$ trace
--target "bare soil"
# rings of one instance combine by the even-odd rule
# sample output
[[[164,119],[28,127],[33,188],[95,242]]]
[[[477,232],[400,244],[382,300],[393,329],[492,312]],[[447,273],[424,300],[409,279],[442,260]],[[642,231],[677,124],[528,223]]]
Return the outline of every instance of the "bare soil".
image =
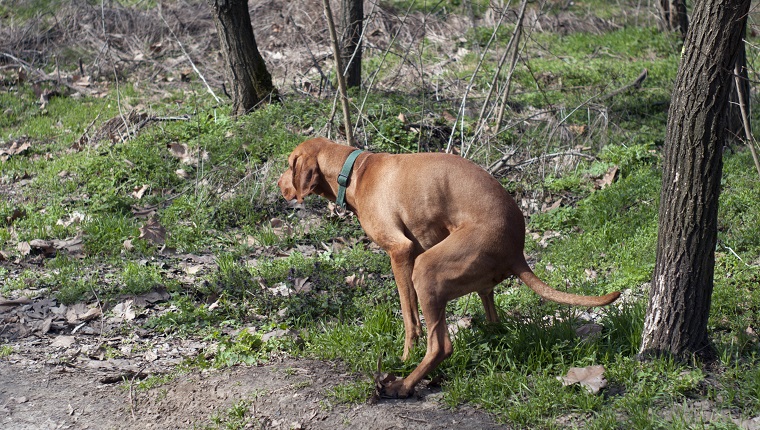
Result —
[[[250,400],[250,428],[285,429],[337,429],[341,428],[386,429],[400,428],[413,429],[469,428],[484,429],[509,428],[498,424],[486,413],[467,407],[450,410],[440,403],[440,391],[421,389],[418,397],[406,400],[381,400],[378,404],[334,405],[325,395],[325,391],[334,385],[356,379],[357,375],[344,373],[339,364],[309,360],[291,360],[255,367],[235,367],[222,370],[196,371],[181,375],[166,384],[147,390],[129,389],[129,383],[102,383],[102,372],[64,365],[28,364],[26,359],[17,356],[0,362],[0,427],[10,430],[71,429],[174,429],[197,428],[212,424],[210,419],[215,413],[225,417],[227,409],[241,400]]]

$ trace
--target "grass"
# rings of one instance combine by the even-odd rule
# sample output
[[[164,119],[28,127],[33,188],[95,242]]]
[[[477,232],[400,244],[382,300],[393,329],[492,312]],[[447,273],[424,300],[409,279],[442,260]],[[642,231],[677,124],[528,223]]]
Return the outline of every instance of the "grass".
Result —
[[[35,239],[66,239],[81,233],[85,247],[83,259],[61,253],[11,275],[11,264],[0,265],[0,292],[5,298],[26,289],[40,290],[66,304],[93,300],[110,301],[164,287],[173,296],[162,313],[140,323],[143,328],[177,336],[202,338],[215,345],[184,366],[215,367],[262,363],[275,353],[343,361],[348,368],[366,377],[331,388],[327,395],[334,402],[359,403],[371,395],[378,357],[384,371],[406,376],[426,352],[422,341],[408,362],[401,362],[403,326],[388,257],[369,245],[356,219],[333,216],[319,197],[308,198],[302,209],[291,209],[278,195],[275,182],[291,149],[311,130],[324,130],[333,101],[290,94],[281,105],[267,105],[239,119],[232,118],[194,82],[150,105],[159,115],[190,115],[189,120],[154,123],[126,142],[102,142],[77,152],[70,148],[92,122],[94,129],[118,113],[118,101],[138,106],[147,95],[128,85],[102,99],[56,97],[42,110],[30,85],[1,87],[0,146],[25,136],[31,149],[0,164],[0,189],[18,192],[19,198],[0,201],[0,247],[11,259],[22,258],[15,244]],[[478,298],[464,297],[448,305],[451,319],[472,318],[472,326],[456,333],[453,354],[430,377],[441,377],[444,403],[451,407],[469,403],[490,412],[499,420],[519,428],[734,428],[730,418],[751,418],[760,413],[760,378],[757,340],[760,265],[760,188],[748,153],[733,147],[725,153],[715,285],[709,327],[721,360],[715,367],[669,360],[637,361],[647,293],[641,288],[651,277],[655,255],[660,172],[658,148],[663,144],[669,95],[679,58],[677,37],[631,25],[598,33],[531,33],[514,79],[514,101],[524,108],[553,111],[550,121],[525,122],[475,147],[471,157],[486,166],[515,146],[525,158],[581,147],[595,158],[563,165],[546,163],[509,172],[500,180],[517,195],[543,203],[563,198],[562,207],[530,216],[529,230],[540,235],[548,231],[560,233],[545,247],[529,237],[526,251],[536,260],[536,273],[555,287],[588,294],[633,290],[632,302],[611,308],[598,322],[604,328],[597,338],[581,339],[576,335],[581,311],[542,302],[525,287],[508,280],[496,290],[501,323],[486,324]],[[373,150],[399,153],[441,149],[446,142],[404,126],[403,121],[447,126],[442,111],[455,111],[461,96],[444,87],[439,95],[425,88],[368,94],[360,131]],[[609,387],[599,396],[557,381],[570,367],[604,364]],[[436,77],[441,82],[470,77],[478,57],[476,45],[490,36],[490,29],[480,27],[460,47],[472,50]],[[201,428],[240,428],[257,425],[244,399]],[[167,233],[165,248],[140,238],[146,219],[134,215],[138,208],[152,207]],[[621,16],[622,3],[587,1],[574,5],[572,12],[610,18]],[[179,254],[210,255],[214,260],[193,276],[178,276]],[[460,1],[439,5],[393,2],[397,11],[409,9],[435,14],[462,13]],[[645,67],[650,72],[641,90],[603,101],[600,96],[632,81]],[[28,19],[58,3],[38,1],[15,12],[0,6],[0,15]],[[496,61],[488,60],[474,82],[473,98],[483,97]],[[559,120],[587,131],[566,140],[553,133]],[[601,190],[593,180],[615,165],[619,170],[618,180]],[[449,48],[428,38],[424,61],[434,61]],[[184,161],[172,155],[167,145],[184,143],[195,158]],[[261,340],[267,331],[297,329],[301,336]],[[379,77],[394,75],[403,61],[391,55]],[[82,223],[58,223],[76,211],[87,215]],[[507,42],[509,28],[497,37],[494,59]],[[718,418],[708,418],[698,406],[704,400]],[[463,137],[471,136],[473,115],[467,114]],[[475,15],[483,15],[487,2],[474,2]],[[382,62],[374,55],[366,59],[370,71]],[[158,378],[145,383],[147,390],[167,382]],[[273,227],[273,217],[291,226],[290,230]],[[146,184],[148,191],[138,200],[132,193]],[[13,353],[13,346],[1,345],[0,357]]]

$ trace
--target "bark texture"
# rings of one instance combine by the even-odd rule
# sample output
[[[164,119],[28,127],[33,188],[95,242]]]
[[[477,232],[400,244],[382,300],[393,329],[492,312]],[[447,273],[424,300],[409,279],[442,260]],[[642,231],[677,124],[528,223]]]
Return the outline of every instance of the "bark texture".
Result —
[[[361,87],[361,73],[362,53],[361,38],[363,27],[363,0],[342,0],[341,25],[343,32],[341,55],[342,63],[345,68],[343,72],[346,79],[346,84],[348,88]]]
[[[751,0],[704,0],[696,2],[691,28],[686,38],[669,112],[665,146],[663,152],[663,170],[656,263],[645,321],[641,352],[643,356],[668,354],[683,358],[696,355],[709,360],[715,354],[708,339],[707,326],[713,288],[718,202],[722,169],[722,150],[727,138],[726,123],[733,68],[740,51],[741,37]]]
[[[248,113],[263,101],[278,100],[278,95],[264,61],[258,50],[251,23],[247,0],[208,0],[214,11],[214,18],[226,67],[227,80],[230,86],[229,90],[232,101],[232,115],[242,115]]]

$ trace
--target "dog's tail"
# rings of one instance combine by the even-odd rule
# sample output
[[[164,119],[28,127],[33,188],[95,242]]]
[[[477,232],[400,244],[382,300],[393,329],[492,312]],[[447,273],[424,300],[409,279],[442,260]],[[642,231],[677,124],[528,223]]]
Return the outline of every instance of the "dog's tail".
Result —
[[[563,304],[588,307],[604,306],[613,302],[620,296],[620,292],[614,292],[601,296],[586,296],[567,293],[556,290],[539,279],[530,269],[526,267],[517,275],[521,280],[540,296],[551,301]]]

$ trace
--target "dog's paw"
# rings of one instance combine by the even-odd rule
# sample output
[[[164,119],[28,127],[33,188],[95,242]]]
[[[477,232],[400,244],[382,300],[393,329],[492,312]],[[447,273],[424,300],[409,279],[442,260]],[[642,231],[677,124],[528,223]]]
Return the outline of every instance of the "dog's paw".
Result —
[[[377,385],[380,397],[384,398],[399,399],[408,398],[414,394],[414,389],[407,389],[404,384],[404,379],[397,379],[392,375],[379,382]]]

